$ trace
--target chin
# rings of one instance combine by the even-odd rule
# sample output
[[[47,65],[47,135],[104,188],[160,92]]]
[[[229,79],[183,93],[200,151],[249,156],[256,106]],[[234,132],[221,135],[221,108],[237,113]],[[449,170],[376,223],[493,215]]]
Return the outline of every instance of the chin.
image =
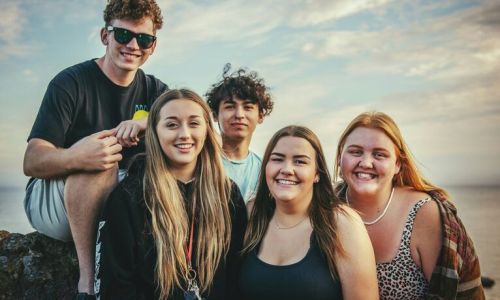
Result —
[[[276,201],[285,202],[289,202],[295,199],[295,196],[291,195],[287,195],[280,194],[276,195],[274,197]]]
[[[373,194],[377,193],[380,188],[378,188],[380,187],[375,185],[365,186],[357,186],[354,185],[349,187],[354,191],[359,194]]]

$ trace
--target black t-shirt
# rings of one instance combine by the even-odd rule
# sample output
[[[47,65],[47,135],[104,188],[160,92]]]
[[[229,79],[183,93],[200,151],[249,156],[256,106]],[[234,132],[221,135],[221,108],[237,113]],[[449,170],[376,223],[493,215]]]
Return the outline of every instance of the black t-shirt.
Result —
[[[49,84],[34,124],[28,139],[37,138],[43,139],[61,148],[68,148],[80,139],[102,130],[115,128],[121,121],[132,119],[136,111],[143,110],[148,112],[155,99],[169,87],[165,84],[151,75],[145,75],[141,68],[137,71],[134,79],[129,86],[125,87],[114,84],[104,73],[93,59],[68,68],[60,72]],[[123,159],[120,163],[120,168],[124,168],[131,157],[137,153],[144,151],[144,144],[142,140],[137,147],[124,148],[122,152]]]

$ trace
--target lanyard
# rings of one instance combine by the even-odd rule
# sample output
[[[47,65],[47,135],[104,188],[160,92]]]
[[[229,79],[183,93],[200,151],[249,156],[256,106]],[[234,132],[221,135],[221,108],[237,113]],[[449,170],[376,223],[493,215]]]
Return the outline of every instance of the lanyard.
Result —
[[[193,204],[191,223],[190,229],[189,240],[185,250],[186,254],[186,258],[188,266],[188,270],[186,276],[187,283],[188,285],[187,289],[184,293],[185,299],[190,300],[201,299],[199,288],[197,282],[197,278],[196,280],[197,275],[196,271],[192,268],[192,264],[191,262],[192,258],[193,242],[194,228],[195,218],[196,198]]]
[[[193,245],[194,225],[195,221],[195,215],[196,201],[194,201],[193,205],[191,222],[189,238],[188,246],[187,244],[185,251],[186,253],[186,259],[190,270],[191,268],[192,255]]]

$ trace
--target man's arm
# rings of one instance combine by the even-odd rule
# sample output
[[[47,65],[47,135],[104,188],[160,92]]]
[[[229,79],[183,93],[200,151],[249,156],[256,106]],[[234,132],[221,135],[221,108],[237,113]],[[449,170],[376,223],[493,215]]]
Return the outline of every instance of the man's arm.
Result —
[[[66,176],[72,173],[84,171],[86,172],[99,171],[103,171],[112,168],[116,163],[122,159],[120,152],[122,148],[115,136],[117,130],[113,129],[111,130],[104,130],[88,136],[80,140],[69,148],[58,148],[50,142],[38,138],[34,138],[29,141],[25,154],[23,166],[25,175],[40,178],[46,179]]]

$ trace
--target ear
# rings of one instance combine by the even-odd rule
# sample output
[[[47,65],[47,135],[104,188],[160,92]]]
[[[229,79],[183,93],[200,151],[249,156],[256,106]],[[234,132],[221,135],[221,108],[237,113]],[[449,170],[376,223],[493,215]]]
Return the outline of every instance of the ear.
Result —
[[[314,181],[314,183],[318,183],[320,179],[319,175],[320,174],[316,173]]]
[[[264,116],[260,111],[259,114],[258,124],[262,124],[264,120]]]
[[[218,114],[217,113],[213,111],[212,113],[212,117],[215,123],[216,121],[218,124]]]
[[[399,173],[401,169],[401,162],[399,159],[396,163],[395,175],[399,174]]]
[[[157,44],[157,40],[155,40],[152,47],[148,50],[150,50],[150,55],[152,55],[153,54]]]
[[[106,46],[108,45],[109,33],[106,29],[106,28],[102,27],[104,28],[101,28],[100,34],[101,42],[104,43],[102,44]]]

